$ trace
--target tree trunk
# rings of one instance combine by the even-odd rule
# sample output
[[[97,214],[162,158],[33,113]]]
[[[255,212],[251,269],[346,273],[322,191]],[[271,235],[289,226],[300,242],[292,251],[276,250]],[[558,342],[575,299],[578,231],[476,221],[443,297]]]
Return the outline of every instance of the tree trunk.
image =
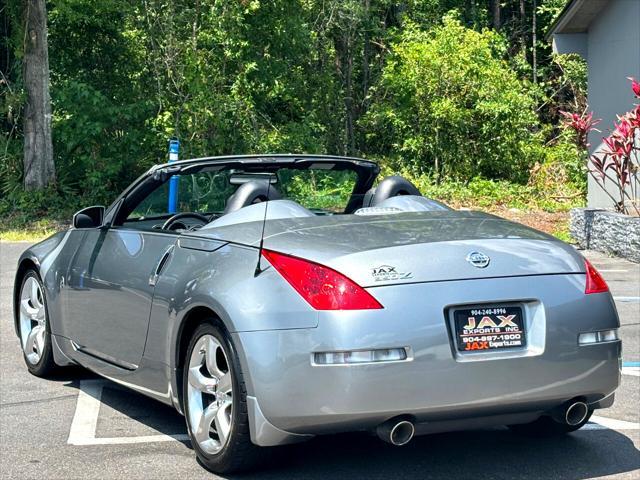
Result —
[[[42,189],[55,181],[55,168],[53,156],[51,124],[51,107],[49,87],[49,67],[48,56],[46,12],[45,0],[24,0],[25,38],[23,68],[24,82],[26,93],[26,103],[24,117],[24,185],[26,190]]]
[[[467,0],[466,5],[466,9],[468,24],[472,26],[474,28],[476,28],[478,24],[477,20],[475,0]]]
[[[527,31],[526,25],[527,25],[526,21],[525,0],[520,0],[519,3],[520,25],[521,33],[520,31],[522,47],[526,52],[526,29]],[[525,54],[525,60],[526,58],[526,53]]]
[[[336,65],[341,81],[343,98],[344,114],[344,131],[342,151],[347,155],[352,155],[355,148],[354,135],[353,74],[353,43],[350,30],[346,29],[338,32],[337,36],[334,40],[334,45],[336,53]]]
[[[500,0],[491,0],[492,19],[493,27],[494,29],[499,30],[501,26],[501,7]]]
[[[532,60],[533,80],[533,84],[537,83],[537,21],[537,0],[533,0],[532,17]]]
[[[345,91],[345,104],[346,116],[345,120],[346,146],[347,155],[353,155],[355,150],[354,119],[354,99],[353,76],[353,62],[354,50],[353,40],[350,35],[346,42],[346,54]]]
[[[362,112],[366,113],[368,106],[368,102],[367,97],[369,88],[370,74],[369,66],[370,56],[370,30],[369,32],[370,24],[370,0],[364,0],[363,4],[364,12],[364,26],[365,24],[364,33],[363,58],[362,69],[362,93],[363,97],[362,106]]]

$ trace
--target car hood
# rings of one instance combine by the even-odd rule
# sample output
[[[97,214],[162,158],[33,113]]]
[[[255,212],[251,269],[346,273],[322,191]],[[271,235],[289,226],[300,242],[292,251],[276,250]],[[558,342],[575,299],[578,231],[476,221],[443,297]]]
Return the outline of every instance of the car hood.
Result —
[[[348,276],[361,285],[366,286],[461,279],[584,272],[584,264],[580,255],[570,246],[546,234],[517,223],[511,222],[486,213],[465,211],[443,211],[379,215],[375,216],[339,215],[269,220],[264,225],[264,248],[305,258],[331,267]],[[254,246],[259,245],[263,222],[248,222],[216,228],[206,227],[196,233],[197,236]],[[489,256],[489,264],[479,269],[467,259],[473,251]]]

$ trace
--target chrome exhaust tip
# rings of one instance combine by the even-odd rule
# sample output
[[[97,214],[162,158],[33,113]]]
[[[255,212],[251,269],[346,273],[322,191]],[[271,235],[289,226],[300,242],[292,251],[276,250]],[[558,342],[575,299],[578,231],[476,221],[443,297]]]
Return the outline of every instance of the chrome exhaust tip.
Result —
[[[588,406],[583,402],[574,402],[567,407],[565,414],[565,423],[571,426],[575,426],[578,425],[584,421],[588,414]]]
[[[581,401],[570,401],[555,409],[552,413],[552,417],[556,422],[572,426],[576,426],[582,423],[588,415],[589,411],[588,405]]]
[[[413,423],[407,420],[392,420],[385,422],[377,427],[376,433],[381,440],[396,446],[400,446],[405,445],[410,442],[414,435],[415,429]]]

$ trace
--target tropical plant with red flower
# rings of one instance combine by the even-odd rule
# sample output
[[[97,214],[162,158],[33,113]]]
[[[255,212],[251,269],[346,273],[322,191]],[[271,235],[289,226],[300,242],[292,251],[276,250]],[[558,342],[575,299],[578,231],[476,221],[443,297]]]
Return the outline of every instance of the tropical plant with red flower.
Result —
[[[576,135],[576,142],[581,148],[586,149],[589,147],[588,138],[589,133],[593,130],[599,131],[594,127],[602,120],[593,118],[593,112],[588,113],[584,112],[582,114],[572,113],[564,111],[560,111],[560,113],[564,118],[564,125],[574,131]]]
[[[635,79],[632,77],[628,77],[628,78],[632,83],[632,90],[634,94],[637,98],[640,98],[640,82],[639,82]]]
[[[587,152],[589,147],[588,137],[599,121],[593,121],[593,112],[580,114],[565,112],[560,112],[564,118],[564,125],[575,132],[577,146],[582,149],[585,155],[588,172],[602,189],[612,200],[616,211],[629,214],[629,205],[640,216],[638,191],[640,167],[640,148],[637,144],[640,136],[640,105],[636,105],[633,109],[618,118],[610,135],[603,139],[603,149],[589,156]],[[628,78],[632,83],[632,90],[635,96],[640,98],[640,83],[632,78]],[[610,182],[614,185],[617,197],[607,188]]]

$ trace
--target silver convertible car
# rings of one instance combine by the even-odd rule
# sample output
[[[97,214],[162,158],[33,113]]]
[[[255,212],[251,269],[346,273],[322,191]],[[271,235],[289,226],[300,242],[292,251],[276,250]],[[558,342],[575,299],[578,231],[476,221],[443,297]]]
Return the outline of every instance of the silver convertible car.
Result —
[[[538,435],[562,434],[583,427],[595,409],[611,407],[620,378],[619,321],[611,294],[599,273],[572,247],[539,231],[485,213],[455,210],[423,196],[412,183],[397,175],[378,180],[379,166],[363,159],[305,155],[261,155],[193,159],[154,166],[126,189],[109,207],[91,206],[75,214],[72,228],[29,248],[19,259],[14,296],[15,325],[29,372],[44,377],[54,368],[77,363],[111,380],[174,407],[184,415],[192,446],[203,465],[217,473],[250,468],[266,447],[304,441],[320,434],[369,430],[393,445],[405,445],[414,435],[506,424],[519,433]]]

